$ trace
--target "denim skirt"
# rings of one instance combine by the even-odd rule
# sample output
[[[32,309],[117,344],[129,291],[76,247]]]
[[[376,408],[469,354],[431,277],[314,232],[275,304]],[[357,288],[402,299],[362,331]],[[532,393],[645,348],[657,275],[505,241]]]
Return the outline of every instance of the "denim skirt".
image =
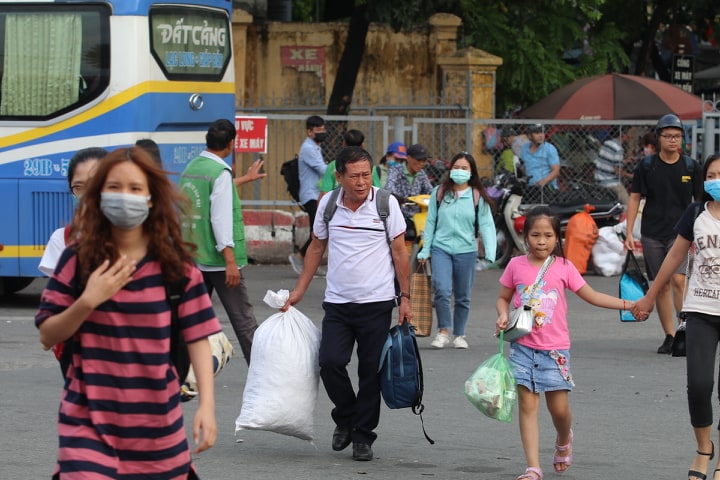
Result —
[[[511,343],[510,346],[508,359],[515,377],[517,385],[523,386],[535,393],[563,390],[571,391],[574,385],[570,368],[570,355],[569,350],[538,350],[515,343]]]

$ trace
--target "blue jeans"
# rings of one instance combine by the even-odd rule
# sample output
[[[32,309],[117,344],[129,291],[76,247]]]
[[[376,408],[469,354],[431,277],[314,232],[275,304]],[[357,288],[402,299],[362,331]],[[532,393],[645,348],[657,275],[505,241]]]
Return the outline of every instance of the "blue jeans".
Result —
[[[458,254],[452,255],[433,247],[431,251],[432,282],[435,293],[434,300],[439,329],[452,329],[455,336],[464,336],[470,310],[472,288],[475,276],[475,267],[477,252]],[[450,297],[454,295],[454,308],[451,312]]]

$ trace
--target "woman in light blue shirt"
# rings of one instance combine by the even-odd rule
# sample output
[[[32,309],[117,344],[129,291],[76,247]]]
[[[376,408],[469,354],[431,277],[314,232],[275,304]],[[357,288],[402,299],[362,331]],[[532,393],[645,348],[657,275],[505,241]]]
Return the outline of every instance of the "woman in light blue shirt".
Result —
[[[472,288],[475,274],[475,265],[478,252],[477,239],[479,234],[482,238],[487,259],[494,260],[496,252],[496,233],[493,218],[493,204],[480,180],[474,158],[465,151],[451,158],[449,176],[431,194],[422,250],[418,254],[417,258],[420,263],[431,257],[433,287],[435,292],[434,302],[438,321],[438,332],[431,345],[435,348],[442,348],[451,342],[449,331],[452,327],[454,337],[453,342],[454,348],[468,349],[465,332],[470,310]],[[450,297],[454,297],[454,305],[451,310]]]

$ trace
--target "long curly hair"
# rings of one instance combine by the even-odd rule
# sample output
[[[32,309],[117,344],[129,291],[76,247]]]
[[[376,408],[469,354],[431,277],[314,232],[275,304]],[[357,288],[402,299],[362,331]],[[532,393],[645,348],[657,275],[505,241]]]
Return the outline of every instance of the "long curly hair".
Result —
[[[186,264],[194,261],[193,253],[196,248],[194,244],[184,241],[182,237],[180,215],[187,210],[187,199],[167,177],[165,172],[155,163],[151,155],[140,147],[118,149],[105,156],[98,164],[82,198],[73,222],[72,241],[76,242],[76,248],[80,269],[80,277],[82,284],[86,283],[89,276],[104,260],[109,259],[112,264],[119,259],[119,252],[113,234],[113,226],[100,209],[101,194],[109,173],[114,167],[123,162],[131,162],[141,169],[146,176],[152,204],[147,218],[143,224],[143,233],[148,239],[148,255],[152,258],[158,260],[162,266],[163,276],[166,282],[178,281],[184,277]]]

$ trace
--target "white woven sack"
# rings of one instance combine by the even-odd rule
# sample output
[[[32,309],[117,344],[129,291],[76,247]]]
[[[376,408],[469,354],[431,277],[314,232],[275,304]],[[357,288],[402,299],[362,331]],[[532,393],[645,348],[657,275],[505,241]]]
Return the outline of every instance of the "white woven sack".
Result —
[[[264,430],[291,436],[312,442],[314,409],[317,398],[319,379],[319,358],[320,332],[310,320],[293,306],[288,311],[273,314],[259,326],[254,335],[251,357],[240,413],[236,420],[236,432],[243,429]],[[286,289],[276,293],[268,290],[263,301],[272,308],[281,308],[290,294]]]

